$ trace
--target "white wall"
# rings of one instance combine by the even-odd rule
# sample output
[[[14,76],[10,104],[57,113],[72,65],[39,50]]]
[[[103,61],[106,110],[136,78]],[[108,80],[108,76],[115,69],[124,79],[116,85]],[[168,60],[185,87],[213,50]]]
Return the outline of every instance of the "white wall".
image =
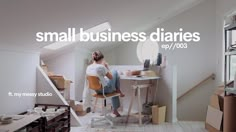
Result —
[[[161,52],[167,57],[168,63],[167,68],[171,70],[173,65],[176,65],[178,73],[177,78],[178,78],[177,83],[178,83],[177,90],[178,96],[179,96],[202,80],[211,74],[216,72],[216,49],[215,42],[216,12],[216,8],[215,0],[206,0],[198,5],[168,20],[163,23],[152,28],[145,32],[154,32],[157,27],[163,27],[167,31],[173,32],[178,31],[179,28],[183,28],[184,31],[195,32],[200,32],[201,36],[201,41],[196,43],[189,42],[187,49],[177,49],[173,51],[164,51],[162,48]],[[210,95],[215,87],[215,82],[210,82],[201,87],[197,90],[185,97],[182,101],[178,103],[178,119],[183,120],[205,120],[206,113],[206,109],[208,104]],[[116,53],[115,58],[117,60],[117,64],[140,64],[136,56],[136,49],[137,43],[130,43],[119,46],[109,53]],[[162,87],[168,86],[170,89],[172,81],[170,78],[166,78],[166,85],[163,84]],[[170,75],[167,70],[165,74]]]
[[[130,43],[124,43],[114,48],[109,50],[103,51],[105,58],[108,62],[109,64],[114,65],[139,65],[141,64],[138,59],[136,53],[136,51],[137,43],[132,42]]]
[[[37,53],[24,52],[16,51],[0,50],[0,58],[1,62],[0,69],[0,82],[1,86],[0,93],[0,115],[3,114],[18,114],[18,113],[26,111],[28,109],[33,107],[35,103],[35,98],[33,97],[20,97],[22,98],[8,96],[8,92],[17,93],[27,92],[28,93],[36,92],[36,68],[39,64],[39,54]]]
[[[91,58],[91,51],[90,51],[86,49],[80,48],[76,48],[75,53],[75,81],[76,79],[75,84],[76,85],[75,94],[76,100],[82,100],[82,96],[84,87],[85,75],[85,73],[87,66],[88,59]]]
[[[48,66],[49,71],[54,73],[55,74],[64,75],[66,78],[67,79],[71,80],[74,83],[71,83],[70,93],[70,97],[71,99],[75,99],[75,55],[73,50],[72,50],[54,57],[45,59],[44,63]]]
[[[101,49],[100,51],[102,52],[104,56],[106,61],[107,61],[109,65],[114,65],[118,64],[118,61],[116,56],[117,54],[118,53],[114,52],[116,50],[110,50],[112,49],[106,50]],[[117,48],[119,47],[115,47],[113,48]]]
[[[82,95],[84,87],[84,82],[85,72],[87,65],[88,58],[91,56],[91,52],[89,50],[81,48],[76,47],[75,49],[72,49],[68,51],[57,56],[52,57],[44,58],[46,66],[47,65],[49,69],[49,71],[55,72],[53,73],[63,75],[67,78],[73,81],[73,82],[71,85],[70,96],[71,94],[71,99],[79,101],[82,100]]]
[[[211,74],[216,72],[216,67],[215,63],[216,57],[215,38],[215,9],[215,0],[206,0],[198,5],[174,17],[160,25],[159,27],[164,27],[168,31],[174,32],[181,28],[185,31],[195,32],[199,32],[201,38],[200,42],[193,43],[193,42],[188,43],[188,49],[176,49],[173,51],[161,51],[166,55],[168,59],[168,65],[176,65],[178,70],[177,91],[177,95],[180,96],[185,92],[204,79]],[[188,95],[178,102],[177,109],[177,115],[179,120],[199,120],[204,121],[206,116],[206,110],[209,103],[209,98],[213,91],[216,86],[214,81],[205,84],[198,89],[194,91]]]

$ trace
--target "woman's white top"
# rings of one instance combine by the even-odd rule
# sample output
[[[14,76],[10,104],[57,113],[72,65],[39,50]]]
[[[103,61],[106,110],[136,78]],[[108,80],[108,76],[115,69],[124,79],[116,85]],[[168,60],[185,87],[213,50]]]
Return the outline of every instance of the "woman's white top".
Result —
[[[92,64],[88,66],[86,70],[86,75],[95,76],[97,76],[99,78],[100,82],[101,83],[103,87],[107,85],[109,79],[106,77],[106,75],[108,72],[108,70],[104,65],[100,64]]]
[[[99,77],[100,83],[103,85],[101,86],[106,86],[107,84],[106,74],[107,74],[108,70],[104,65],[98,64],[92,64],[88,66],[86,70],[86,75],[95,76]],[[88,83],[85,75],[85,81],[83,93],[83,110],[86,110],[89,106],[91,109],[93,105],[92,104],[92,93],[96,92],[88,87]]]

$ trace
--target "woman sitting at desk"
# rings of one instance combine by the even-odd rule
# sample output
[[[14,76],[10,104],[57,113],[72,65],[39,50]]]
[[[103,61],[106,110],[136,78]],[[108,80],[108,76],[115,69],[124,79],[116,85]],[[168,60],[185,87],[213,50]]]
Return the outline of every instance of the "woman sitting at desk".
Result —
[[[118,74],[116,70],[112,70],[110,73],[108,65],[104,60],[104,56],[100,51],[96,51],[92,53],[92,58],[94,62],[90,65],[87,68],[86,73],[87,75],[91,75],[99,77],[99,78],[101,82],[103,87],[104,87],[104,91],[106,94],[116,92],[120,93],[120,96],[123,97],[124,97],[124,94],[121,92],[120,87],[120,79]],[[113,97],[112,100],[113,114],[117,115],[115,116],[120,116],[119,112],[117,110],[120,106],[120,104],[119,97]],[[95,91],[98,93],[101,94],[103,93],[103,89]]]

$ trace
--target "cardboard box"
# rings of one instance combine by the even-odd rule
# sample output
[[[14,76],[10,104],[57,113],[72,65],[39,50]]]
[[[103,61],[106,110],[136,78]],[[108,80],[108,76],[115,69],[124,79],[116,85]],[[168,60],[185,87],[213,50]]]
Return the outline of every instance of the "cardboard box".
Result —
[[[235,125],[236,119],[236,96],[225,96],[224,101],[224,125],[223,123],[224,127],[224,132],[235,132],[236,130],[236,123]]]
[[[223,111],[224,105],[224,97],[218,96],[219,102],[220,110]]]
[[[70,100],[70,103],[69,104],[72,109],[75,105],[75,101],[74,100]]]
[[[215,90],[214,94],[218,95],[219,96],[224,97],[224,86],[220,86]]]
[[[86,111],[83,110],[83,106],[80,102],[80,104],[75,103],[77,102],[73,100],[70,100],[70,107],[75,111],[78,116],[84,116],[86,113],[87,115]]]
[[[70,88],[70,83],[72,83],[72,81],[64,79],[64,77],[62,76],[55,75],[53,76],[49,76],[49,77],[58,89],[63,89],[61,90],[68,88]]]
[[[220,86],[215,90],[213,95],[217,95],[218,97],[218,98],[217,101],[218,100],[219,110],[223,111],[224,103],[224,86]],[[218,108],[218,106],[216,107],[214,106],[216,105],[213,105],[209,104],[214,107],[214,108]],[[211,104],[212,102],[212,98],[213,98],[215,97],[211,97]],[[216,97],[215,100],[216,101]]]
[[[214,93],[210,98],[210,103],[208,107],[206,121],[205,128],[210,132],[219,132],[223,130],[223,113],[224,97],[224,86],[219,86],[214,92]]]
[[[82,111],[83,111],[83,106],[80,104],[78,104],[74,106],[74,110],[79,112]]]
[[[152,123],[154,124],[158,124],[158,116],[159,110],[158,112],[158,107],[159,106],[156,105],[152,106]]]
[[[47,74],[50,78],[50,76],[54,76],[54,73],[52,72],[47,72]]]
[[[83,106],[82,102],[76,101],[74,101],[74,110],[77,111],[83,111]]]
[[[48,68],[47,65],[41,65],[41,67],[46,74],[48,72]]]
[[[59,91],[63,97],[64,97],[66,101],[70,101],[70,89],[68,87],[67,89],[61,90],[59,90]]]
[[[64,83],[64,88],[70,88],[70,84],[73,82],[69,80],[65,80]]]
[[[211,106],[219,110],[220,110],[219,99],[218,95],[214,94],[213,94],[210,99],[210,106]]]
[[[223,122],[222,124],[223,118],[223,112],[218,109],[214,108],[213,107],[209,105],[208,108],[207,112],[206,123],[208,124],[217,130],[221,130],[222,128]]]
[[[45,73],[49,76],[54,76],[54,73],[53,72],[49,72],[48,69],[47,65],[41,65],[41,67]]]
[[[159,116],[158,120],[158,124],[163,123],[165,122],[166,114],[166,106],[161,106],[163,107],[159,107],[159,111],[158,112]]]
[[[83,116],[87,114],[85,111],[76,111],[76,114],[79,116]]]
[[[166,114],[166,106],[158,107],[157,105],[153,105],[155,106],[152,106],[152,120],[153,124],[157,124],[164,123],[165,122]]]
[[[218,130],[207,123],[205,123],[205,129],[209,131],[207,132],[223,132],[219,130]]]
[[[73,108],[77,115],[79,116],[83,116],[87,114],[86,111],[83,110],[83,105],[81,104],[76,104]]]

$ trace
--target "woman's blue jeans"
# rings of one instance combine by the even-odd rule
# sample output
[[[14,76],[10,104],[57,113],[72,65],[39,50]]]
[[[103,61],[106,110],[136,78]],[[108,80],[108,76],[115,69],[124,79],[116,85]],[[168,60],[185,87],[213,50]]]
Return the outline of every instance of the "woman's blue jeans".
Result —
[[[111,71],[112,75],[112,79],[109,79],[107,86],[104,87],[104,92],[105,94],[112,93],[119,89],[120,89],[120,78],[117,71],[115,70],[113,70]],[[115,97],[114,96],[111,100],[112,102],[112,106],[114,110],[117,110],[120,106],[120,101],[118,96]],[[103,93],[103,89],[96,91],[98,94],[102,94]]]

